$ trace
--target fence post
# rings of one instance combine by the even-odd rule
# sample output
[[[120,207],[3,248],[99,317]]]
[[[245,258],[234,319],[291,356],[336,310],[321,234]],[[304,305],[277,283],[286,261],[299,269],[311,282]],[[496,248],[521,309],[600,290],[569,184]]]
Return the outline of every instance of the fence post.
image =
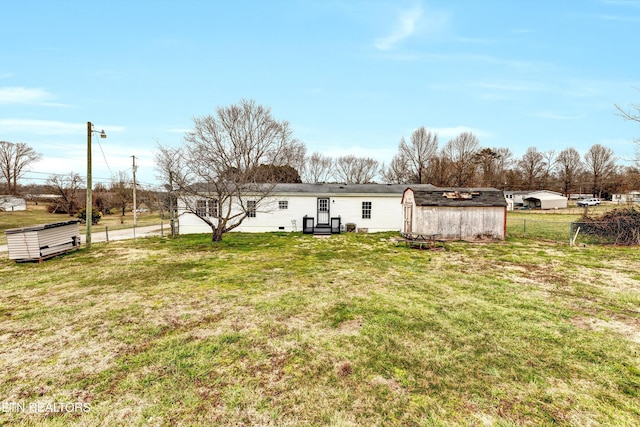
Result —
[[[573,236],[574,222],[571,222],[570,225],[569,241],[569,245],[572,246],[573,246]]]
[[[108,243],[109,241],[108,226],[105,226],[106,242]]]
[[[526,237],[526,219],[523,219],[523,238]]]

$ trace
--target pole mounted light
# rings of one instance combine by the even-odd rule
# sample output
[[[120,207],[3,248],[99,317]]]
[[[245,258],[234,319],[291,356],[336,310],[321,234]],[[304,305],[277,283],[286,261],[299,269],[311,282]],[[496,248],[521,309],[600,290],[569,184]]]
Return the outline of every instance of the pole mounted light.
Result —
[[[99,133],[100,138],[106,138],[107,136],[103,129],[99,132],[93,129],[93,125],[91,122],[87,122],[87,180],[86,203],[86,248],[90,249],[92,240],[91,236],[93,219],[92,214],[92,149],[91,145],[92,141],[92,133]]]

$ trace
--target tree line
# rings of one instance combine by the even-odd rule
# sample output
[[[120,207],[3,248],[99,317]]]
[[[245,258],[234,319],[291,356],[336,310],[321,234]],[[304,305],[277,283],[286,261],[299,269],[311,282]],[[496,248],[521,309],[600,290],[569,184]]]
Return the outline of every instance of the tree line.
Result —
[[[640,139],[634,140],[639,146],[632,166],[621,166],[612,149],[596,143],[582,154],[570,146],[558,152],[554,150],[541,151],[530,146],[521,157],[516,157],[509,148],[483,146],[473,132],[464,132],[442,144],[438,133],[420,126],[408,138],[400,137],[396,153],[388,163],[381,163],[374,158],[349,155],[334,157],[318,152],[308,153],[304,143],[295,138],[288,122],[274,120],[269,108],[257,104],[252,100],[241,100],[238,104],[219,108],[216,114],[194,119],[194,130],[185,135],[184,146],[176,149],[160,146],[156,158],[157,168],[166,186],[177,184],[184,191],[197,179],[211,188],[220,190],[221,183],[280,182],[334,182],[357,184],[377,182],[399,184],[427,183],[444,187],[493,187],[506,190],[553,190],[568,195],[578,193],[600,197],[640,189]],[[30,165],[43,157],[27,144],[0,141],[0,193],[19,195],[21,189],[19,182]],[[79,194],[84,183],[79,174],[71,172],[67,175],[51,175],[45,187],[61,197],[65,206],[59,209],[72,212],[82,204]],[[103,209],[123,208],[128,202],[124,194],[131,192],[131,180],[121,172],[104,192],[110,194]],[[627,108],[615,105],[620,117],[640,123],[640,105],[632,104]]]

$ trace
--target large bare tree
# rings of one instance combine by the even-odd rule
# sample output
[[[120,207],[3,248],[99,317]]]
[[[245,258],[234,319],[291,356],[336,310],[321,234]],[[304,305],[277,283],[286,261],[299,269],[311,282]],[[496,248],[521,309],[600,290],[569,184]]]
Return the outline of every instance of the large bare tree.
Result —
[[[570,147],[563,150],[559,153],[555,166],[555,170],[562,185],[564,195],[569,198],[575,186],[575,184],[579,176],[583,169],[583,166],[580,154],[574,148]]]
[[[6,184],[8,194],[17,194],[17,185],[18,181],[23,175],[27,166],[41,159],[43,156],[25,143],[13,143],[5,141],[0,141],[0,172]]]
[[[438,135],[429,131],[424,127],[420,127],[413,132],[409,144],[402,136],[398,149],[398,156],[402,157],[402,162],[406,161],[409,167],[409,171],[413,176],[411,182],[421,184],[428,183],[428,170],[431,160],[436,156],[438,149]]]
[[[595,144],[584,154],[584,163],[587,171],[590,175],[592,180],[592,195],[595,197],[600,197],[603,189],[603,184],[605,184],[607,179],[611,177],[616,171],[615,157],[612,150],[599,144]]]
[[[287,165],[291,162],[288,158],[301,143],[294,138],[288,122],[275,120],[269,108],[257,104],[252,100],[242,100],[237,104],[217,108],[216,114],[194,118],[194,129],[185,135],[183,145],[177,149],[162,148],[155,158],[159,164],[158,169],[166,181],[171,183],[172,189],[180,193],[181,202],[187,211],[197,216],[212,228],[212,241],[221,241],[223,234],[236,228],[249,216],[270,209],[272,204],[270,199],[275,183],[269,182],[256,183],[258,169],[262,164]]]
[[[380,166],[378,161],[372,158],[360,157],[353,155],[345,155],[337,158],[335,164],[335,176],[338,180],[348,184],[360,184],[371,183],[379,172]]]
[[[315,152],[306,158],[305,164],[302,170],[302,178],[304,182],[311,183],[317,183],[329,181],[333,173],[333,166],[334,162],[332,158],[324,155],[318,152]]]
[[[408,158],[399,154],[393,155],[393,157],[388,167],[381,166],[381,171],[383,182],[390,184],[408,184],[414,182],[411,180],[415,177],[411,173]]]
[[[55,213],[60,212],[66,213],[70,216],[74,216],[80,208],[81,204],[81,191],[81,187],[84,182],[80,175],[71,171],[68,175],[62,175],[56,174],[49,177],[46,184],[49,191],[59,197],[52,200],[50,207],[50,211]]]
[[[133,202],[133,186],[132,179],[123,171],[119,171],[117,177],[113,179],[110,185],[110,191],[112,194],[114,206],[116,206],[121,212],[122,217],[124,218],[127,206]]]
[[[640,104],[630,104],[628,108],[625,108],[621,106],[616,104],[615,107],[617,110],[619,115],[626,120],[632,121],[640,123]],[[640,137],[633,139],[636,144],[635,157],[634,161],[635,161],[637,167],[640,167]]]
[[[479,141],[473,133],[469,132],[463,132],[455,138],[449,141],[444,148],[443,153],[451,163],[451,185],[456,186],[471,186],[475,176],[477,163],[476,162],[476,155],[480,149]]]
[[[524,184],[527,190],[540,189],[542,178],[546,170],[546,163],[544,159],[544,154],[539,151],[536,147],[529,147],[518,163],[519,168],[523,176]]]

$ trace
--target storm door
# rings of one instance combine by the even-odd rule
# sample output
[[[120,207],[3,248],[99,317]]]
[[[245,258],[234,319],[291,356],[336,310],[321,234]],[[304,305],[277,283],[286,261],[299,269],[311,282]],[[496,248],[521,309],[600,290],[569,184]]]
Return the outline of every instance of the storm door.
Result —
[[[329,225],[330,221],[330,203],[329,205],[330,199],[328,198],[318,198],[317,201],[318,216],[317,225]]]

